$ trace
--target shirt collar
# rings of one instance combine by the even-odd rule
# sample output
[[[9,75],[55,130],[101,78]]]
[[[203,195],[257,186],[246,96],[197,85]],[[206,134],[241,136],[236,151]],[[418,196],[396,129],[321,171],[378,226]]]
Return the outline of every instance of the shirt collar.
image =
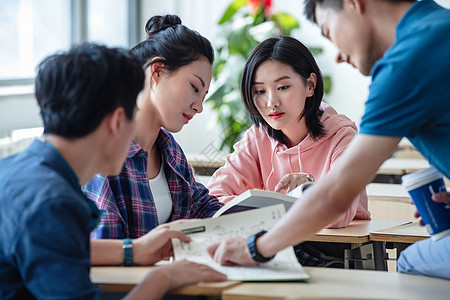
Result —
[[[137,154],[142,151],[148,155],[148,154],[137,142],[133,140],[131,143],[127,157],[127,158],[131,158],[133,157]]]
[[[140,146],[137,142],[133,140],[131,143],[127,157],[127,158],[131,158],[140,153],[145,154],[143,155],[148,156],[148,152]],[[165,131],[165,129],[161,128],[159,132],[158,136],[155,142],[159,147],[161,149],[166,149],[166,145],[167,145],[170,139],[168,135]]]
[[[72,186],[78,189],[80,188],[79,181],[78,177],[70,166],[57,149],[53,145],[48,142],[44,142],[37,139],[33,141],[28,151],[29,151],[39,157],[42,157],[44,164],[53,169],[62,176],[69,181]]]
[[[69,182],[74,189],[74,191],[79,193],[79,194],[86,202],[90,210],[90,229],[91,231],[97,227],[100,221],[101,213],[94,202],[85,197],[81,190],[79,183],[79,179],[71,167],[68,163],[60,153],[50,142],[45,142],[35,139],[31,145],[28,150],[30,152],[37,156],[42,158],[42,162],[50,168],[55,170],[59,174]]]

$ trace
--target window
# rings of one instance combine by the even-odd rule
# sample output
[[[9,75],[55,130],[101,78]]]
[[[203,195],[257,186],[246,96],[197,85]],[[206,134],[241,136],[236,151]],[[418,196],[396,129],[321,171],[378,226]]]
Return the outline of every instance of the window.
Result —
[[[70,4],[71,0],[60,0],[56,1],[50,0],[0,0],[0,66],[0,80],[10,79],[22,79],[34,77],[35,68],[37,64],[42,58],[55,51],[68,48],[71,42],[70,28],[71,24]]]
[[[129,48],[128,28],[129,18],[128,9],[129,11],[128,0],[89,0],[87,7],[88,16],[87,33],[87,40],[112,46]]]
[[[138,22],[138,1],[130,0],[0,0],[0,86],[8,86],[12,84],[31,84],[35,74],[36,65],[45,57],[60,50],[67,50],[72,43],[90,41],[117,47],[128,47],[135,41],[136,29],[133,22]],[[135,16],[129,16],[132,12]]]

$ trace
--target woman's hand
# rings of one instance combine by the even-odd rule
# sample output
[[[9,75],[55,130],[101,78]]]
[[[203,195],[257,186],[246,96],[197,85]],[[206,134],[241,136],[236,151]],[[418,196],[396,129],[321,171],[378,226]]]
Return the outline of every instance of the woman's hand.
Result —
[[[173,252],[171,240],[173,238],[177,238],[184,242],[190,242],[191,239],[182,231],[170,229],[170,225],[188,222],[194,220],[178,220],[173,222],[160,225],[141,237],[134,240],[133,243],[133,260],[136,265],[151,265],[163,259],[173,256]]]
[[[303,173],[291,173],[284,176],[275,187],[274,191],[280,193],[286,189],[285,193],[289,192],[295,188],[306,182],[314,182],[314,178],[311,174]]]

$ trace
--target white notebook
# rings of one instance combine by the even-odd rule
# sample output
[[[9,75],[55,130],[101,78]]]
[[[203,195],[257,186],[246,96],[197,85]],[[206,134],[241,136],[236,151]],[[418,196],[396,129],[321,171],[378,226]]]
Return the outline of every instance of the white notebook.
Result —
[[[297,281],[310,279],[310,277],[298,262],[296,256],[292,247],[289,247],[276,254],[275,258],[268,262],[255,266],[222,266],[213,261],[206,251],[206,247],[213,243],[219,242],[225,239],[235,237],[247,237],[260,231],[270,229],[285,213],[285,207],[281,204],[277,205],[225,215],[218,218],[211,218],[170,226],[174,229],[182,230],[188,234],[192,239],[190,243],[184,243],[177,239],[172,239],[175,259],[186,259],[191,261],[208,265],[218,271],[227,275],[229,280],[248,281]]]

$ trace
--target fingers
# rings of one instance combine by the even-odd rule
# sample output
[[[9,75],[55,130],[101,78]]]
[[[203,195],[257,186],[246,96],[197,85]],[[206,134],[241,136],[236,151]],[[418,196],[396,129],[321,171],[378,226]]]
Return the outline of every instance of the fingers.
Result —
[[[170,238],[177,238],[181,240],[183,242],[190,242],[191,240],[192,239],[188,236],[182,231],[178,230],[174,230],[168,229],[166,235],[167,236]]]
[[[198,221],[198,219],[180,219],[164,224],[169,226],[171,225],[182,224],[186,223],[190,223]]]
[[[290,174],[287,174],[281,179],[275,187],[274,191],[276,192],[280,192],[284,190],[288,187],[290,180]]]
[[[288,193],[294,189],[302,183],[299,183],[295,181],[292,182],[290,182],[289,187],[287,189],[286,193]]]
[[[207,250],[210,255],[218,264],[230,266],[233,265],[257,265],[257,263],[252,259],[246,242],[246,238],[233,238],[222,241],[217,244],[211,245]]]
[[[276,186],[274,190],[276,192],[280,192],[286,189],[287,185],[288,184],[285,184],[280,181]]]
[[[215,252],[219,245],[219,243],[215,243],[210,245],[206,248],[207,252],[210,256],[210,257],[214,259],[214,256]]]
[[[450,193],[448,192],[439,192],[441,193],[436,193],[432,195],[432,199],[436,202],[450,202]]]
[[[220,245],[219,243],[215,243],[217,244],[213,244],[207,247],[207,251],[211,258],[217,262],[222,265],[231,266],[237,265],[234,262],[226,260],[226,259],[223,254],[222,256],[221,253],[220,255],[221,251],[216,252],[216,251]]]
[[[161,239],[164,243],[172,238],[176,238],[179,239],[184,242],[190,242],[191,238],[184,233],[183,231],[179,230],[171,229],[168,227],[161,227],[163,228],[159,228],[157,232],[153,232],[156,234],[155,238],[157,239]]]
[[[192,262],[185,260],[181,260],[165,267],[170,270],[171,274],[170,278],[172,279],[171,288],[177,288],[186,285],[193,284],[201,282],[215,282],[227,280],[227,276],[205,265]]]
[[[195,264],[196,269],[197,267],[197,272],[199,273],[197,278],[199,282],[214,282],[227,280],[227,276],[215,270],[208,266],[200,264]]]
[[[171,238],[176,238],[181,240],[183,242],[190,242],[191,238],[184,233],[183,231],[170,229],[167,227],[159,227],[161,228],[156,228],[149,232],[145,235],[135,240],[136,251],[141,250],[147,255],[149,255],[153,252],[158,251],[168,243],[170,243]]]
[[[280,192],[287,189],[287,191],[285,192],[289,192],[295,188],[306,182],[312,182],[314,181],[314,177],[310,174],[304,173],[292,173],[284,176],[279,182],[276,186],[274,190],[276,192]]]

